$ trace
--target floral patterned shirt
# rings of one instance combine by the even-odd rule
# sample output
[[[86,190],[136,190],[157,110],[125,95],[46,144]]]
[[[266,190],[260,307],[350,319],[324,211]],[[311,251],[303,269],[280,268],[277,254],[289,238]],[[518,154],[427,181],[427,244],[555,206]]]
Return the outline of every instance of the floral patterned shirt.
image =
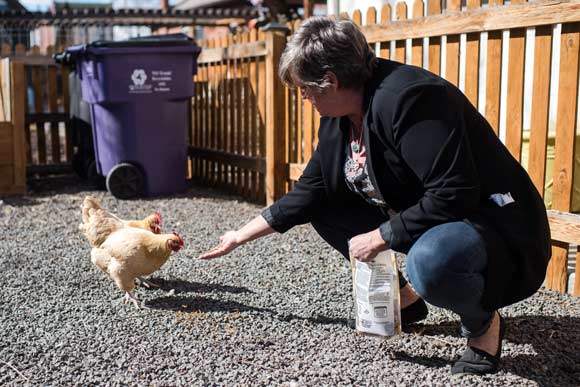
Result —
[[[387,207],[387,205],[383,199],[378,195],[376,190],[372,183],[368,173],[368,167],[366,157],[366,149],[364,142],[351,139],[347,145],[347,155],[344,168],[346,183],[350,190],[360,195],[370,204],[383,207]]]

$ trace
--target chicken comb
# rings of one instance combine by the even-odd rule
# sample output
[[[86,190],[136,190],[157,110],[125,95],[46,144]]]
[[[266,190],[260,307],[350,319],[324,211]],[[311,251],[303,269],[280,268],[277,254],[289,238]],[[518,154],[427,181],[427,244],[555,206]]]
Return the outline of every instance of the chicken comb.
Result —
[[[157,220],[160,226],[161,224],[162,226],[162,217],[160,213],[156,211],[155,210],[154,214],[157,219]]]
[[[177,232],[173,231],[172,233],[179,239],[180,245],[184,246],[184,241],[183,239]]]

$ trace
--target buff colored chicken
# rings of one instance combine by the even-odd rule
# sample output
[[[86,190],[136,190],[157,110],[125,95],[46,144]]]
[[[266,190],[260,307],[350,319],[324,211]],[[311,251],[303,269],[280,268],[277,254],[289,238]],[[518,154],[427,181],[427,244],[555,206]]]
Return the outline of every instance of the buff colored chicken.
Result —
[[[112,232],[99,247],[94,247],[91,252],[91,260],[99,269],[108,274],[115,283],[117,287],[125,292],[125,303],[131,301],[138,309],[140,302],[133,293],[135,286],[134,279],[151,274],[159,269],[168,259],[172,252],[178,252],[184,245],[184,241],[177,233],[169,234],[154,234],[146,230],[130,227],[125,227]]]
[[[151,231],[158,235],[161,231],[162,219],[160,214],[156,212],[141,220],[123,220],[111,213],[103,209],[97,200],[89,196],[86,196],[81,207],[82,211],[82,218],[83,222],[79,227],[88,240],[92,247],[96,247],[100,246],[110,233],[124,227],[133,227]]]
[[[125,301],[131,301],[138,307],[138,301],[132,293],[135,280],[148,287],[158,287],[158,286],[140,277],[156,272],[168,259],[172,251],[178,251],[183,245],[183,240],[177,233],[160,235],[162,219],[159,214],[155,213],[141,220],[123,220],[102,208],[97,200],[91,197],[85,197],[82,206],[82,218],[83,222],[78,226],[93,248],[91,255],[92,262],[111,277],[120,288],[126,291]]]

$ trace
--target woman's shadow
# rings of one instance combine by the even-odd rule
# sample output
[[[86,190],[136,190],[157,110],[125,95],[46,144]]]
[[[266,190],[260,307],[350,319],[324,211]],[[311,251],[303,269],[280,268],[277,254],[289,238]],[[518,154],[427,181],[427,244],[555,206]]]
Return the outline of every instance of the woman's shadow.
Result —
[[[506,329],[500,366],[500,371],[516,374],[526,379],[534,381],[542,386],[580,386],[580,318],[568,316],[519,316],[505,318],[507,328]],[[448,359],[434,356],[427,357],[410,355],[403,352],[395,352],[394,359],[422,365],[428,367],[439,368],[452,364]],[[426,336],[433,336],[442,335],[457,336],[457,324],[422,325],[423,330],[422,334]],[[516,344],[521,346],[528,345],[525,349],[526,353],[512,353],[505,348],[508,343]]]

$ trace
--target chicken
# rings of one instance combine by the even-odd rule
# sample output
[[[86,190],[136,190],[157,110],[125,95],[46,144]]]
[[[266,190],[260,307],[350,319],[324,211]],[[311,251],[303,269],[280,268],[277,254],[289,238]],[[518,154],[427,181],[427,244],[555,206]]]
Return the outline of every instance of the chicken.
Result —
[[[157,212],[141,220],[123,220],[102,208],[97,200],[87,195],[84,200],[82,206],[82,217],[83,223],[79,224],[79,228],[83,233],[92,247],[100,247],[110,234],[123,228],[132,227],[150,231],[156,234],[160,234],[162,221],[161,215]],[[150,287],[157,287],[159,286],[142,278],[137,278],[140,284]]]
[[[102,208],[97,200],[87,195],[84,200],[82,206],[82,217],[83,223],[78,227],[85,235],[93,247],[99,246],[110,232],[114,231],[121,227],[135,227],[150,231],[156,234],[161,232],[162,219],[160,214],[156,212],[141,220],[122,220],[115,215],[106,211]]]
[[[131,301],[138,309],[140,302],[133,293],[135,286],[134,279],[151,274],[161,268],[173,252],[179,251],[184,245],[183,239],[175,231],[171,234],[154,234],[146,230],[130,227],[125,227],[113,231],[100,246],[93,248],[91,252],[91,260],[97,267],[110,276],[118,288],[125,292],[125,303]]]

